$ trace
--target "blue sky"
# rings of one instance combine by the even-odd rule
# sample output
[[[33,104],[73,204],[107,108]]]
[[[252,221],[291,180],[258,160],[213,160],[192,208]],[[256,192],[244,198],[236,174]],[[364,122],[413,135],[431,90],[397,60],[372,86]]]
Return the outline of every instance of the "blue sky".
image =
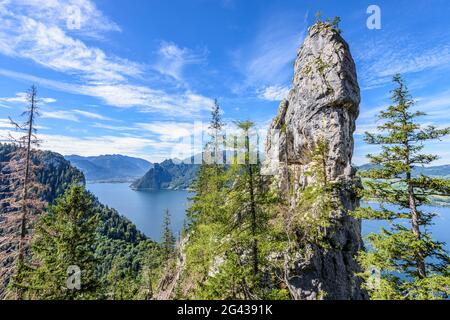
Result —
[[[423,124],[450,125],[450,7],[447,1],[297,1],[275,0],[271,1],[243,0],[131,0],[127,1],[89,0],[0,0],[0,138],[9,131],[8,116],[16,118],[24,108],[24,92],[33,83],[37,85],[41,99],[41,117],[38,122],[43,147],[65,154],[95,155],[119,153],[159,161],[171,156],[175,148],[183,148],[187,138],[194,132],[194,121],[207,121],[214,97],[218,99],[224,111],[224,120],[252,119],[263,133],[278,109],[279,101],[289,88],[293,72],[292,65],[309,25],[315,21],[315,11],[320,10],[325,17],[341,16],[343,35],[349,44],[357,66],[362,96],[361,112],[355,137],[355,164],[365,163],[364,154],[375,150],[362,142],[363,131],[376,129],[376,112],[388,105],[392,74],[402,73],[418,103],[416,107],[430,114],[423,119]],[[426,150],[442,155],[439,163],[450,163],[450,139],[446,137],[442,142],[426,144]],[[368,30],[366,7],[376,3],[381,9],[381,30]]]

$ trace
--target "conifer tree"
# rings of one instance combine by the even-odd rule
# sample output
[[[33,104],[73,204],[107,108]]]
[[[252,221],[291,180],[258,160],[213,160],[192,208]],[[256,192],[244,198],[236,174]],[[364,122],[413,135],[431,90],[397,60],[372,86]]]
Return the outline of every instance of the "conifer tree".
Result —
[[[392,105],[378,115],[383,124],[378,125],[379,134],[366,133],[365,141],[370,144],[379,146],[381,150],[379,154],[369,154],[368,157],[374,166],[371,170],[359,173],[365,180],[365,189],[363,193],[366,199],[377,199],[380,203],[379,208],[369,207],[360,209],[355,213],[358,218],[385,220],[390,221],[391,227],[382,229],[380,234],[370,234],[368,238],[370,246],[370,251],[360,253],[359,260],[366,270],[362,275],[366,282],[366,286],[373,299],[430,299],[447,298],[450,293],[449,257],[443,248],[443,244],[432,239],[432,234],[428,231],[436,214],[421,208],[430,202],[430,196],[450,196],[450,181],[421,174],[417,176],[413,174],[416,167],[429,165],[438,158],[436,155],[423,153],[424,143],[438,139],[450,133],[450,128],[439,129],[433,126],[422,126],[419,122],[420,117],[426,115],[422,112],[412,110],[414,103],[405,84],[400,75],[395,75],[393,81],[396,87],[392,92]],[[378,270],[381,277],[376,279],[370,275]]]
[[[28,268],[25,278],[27,298],[32,299],[72,300],[87,299],[93,299],[98,296],[99,284],[96,274],[97,262],[94,254],[97,243],[97,231],[99,223],[98,213],[92,203],[92,199],[83,186],[75,184],[66,190],[65,194],[56,200],[56,204],[49,208],[49,212],[41,217],[36,226],[32,249],[33,260],[35,265]],[[80,270],[79,278],[74,280],[74,285],[69,284],[70,269]],[[79,279],[79,288],[76,284]]]
[[[221,150],[220,143],[223,137],[221,137],[221,132],[223,128],[224,124],[222,121],[220,106],[217,99],[215,99],[213,108],[211,112],[211,119],[209,128],[211,131],[210,135],[212,139],[212,150],[213,164],[224,164],[226,161],[226,156],[225,152],[221,153],[221,152],[226,150]]]
[[[171,220],[170,213],[168,209],[166,209],[164,213],[162,232],[162,246],[163,256],[166,262],[167,261],[173,256],[173,255],[175,247],[175,238],[171,229]]]
[[[250,131],[255,124],[249,121],[238,122],[238,126],[243,132],[245,141],[244,145],[245,159],[245,172],[244,177],[246,181],[246,190],[248,193],[248,205],[243,204],[243,208],[248,207],[248,211],[252,240],[252,256],[253,272],[255,276],[257,275],[259,266],[257,237],[256,235],[258,226],[257,215],[257,207],[255,193],[256,193],[257,175],[259,175],[259,164],[252,164],[251,161],[250,138]]]
[[[108,298],[111,300],[134,300],[139,298],[139,282],[136,276],[131,269],[131,268],[127,263],[124,258],[119,256],[114,259],[110,270],[107,276],[108,286]]]
[[[0,275],[2,280],[14,275],[7,294],[8,298],[22,299],[23,291],[23,274],[26,267],[28,255],[30,238],[30,232],[36,217],[45,208],[45,202],[39,199],[44,188],[38,179],[37,173],[40,167],[34,163],[32,156],[34,149],[40,144],[36,136],[36,119],[39,115],[38,108],[39,100],[37,94],[37,88],[33,85],[27,93],[28,108],[21,114],[27,119],[21,124],[10,119],[11,123],[20,136],[10,134],[10,139],[14,146],[9,157],[9,162],[2,164],[1,170],[0,205],[2,209],[0,223]]]
[[[236,139],[242,143],[236,146],[241,152],[241,162],[235,157],[233,164],[222,174],[223,188],[216,192],[222,201],[221,206],[211,207],[209,211],[215,219],[200,218],[201,224],[196,225],[193,235],[193,240],[188,248],[188,261],[197,256],[197,264],[203,264],[204,277],[207,280],[202,282],[196,296],[206,299],[244,299],[275,298],[271,294],[277,290],[277,285],[269,284],[270,275],[268,270],[263,271],[267,265],[267,256],[269,221],[270,215],[267,208],[270,197],[268,189],[263,186],[259,162],[255,162],[256,157],[250,145],[250,132],[254,124],[249,121],[237,122],[242,134],[241,139]],[[208,260],[199,260],[200,250],[207,253]]]
[[[220,139],[224,125],[221,116],[220,106],[215,99],[215,104],[211,114],[211,118],[209,128],[211,141],[206,144],[203,154],[212,154],[212,161],[203,161],[201,165],[196,179],[191,187],[195,193],[192,199],[192,204],[188,211],[187,215],[189,220],[188,223],[193,224],[199,219],[208,219],[212,221],[216,218],[220,219],[220,208],[223,204],[224,198],[223,194],[226,165],[226,153],[225,146],[220,145]],[[223,152],[223,161],[217,161],[220,157],[221,152]]]
[[[196,284],[194,292],[187,296],[204,299],[242,299],[273,298],[271,286],[276,293],[277,285],[263,285],[267,272],[262,270],[267,266],[268,242],[269,215],[267,208],[271,199],[267,188],[263,187],[259,158],[255,154],[250,143],[250,134],[254,124],[249,121],[235,123],[240,130],[240,136],[229,137],[235,154],[231,165],[203,162],[196,181],[193,186],[195,195],[188,211],[190,225],[187,233],[189,240],[185,249],[186,261],[185,281]],[[222,123],[219,117],[218,104],[213,112],[210,128],[221,131]],[[218,154],[215,144],[207,144],[204,148]],[[213,129],[210,135],[214,143],[216,135]]]
[[[152,250],[147,252],[147,253],[144,257],[144,259],[139,277],[140,287],[140,298],[144,300],[149,300],[153,299],[155,294],[158,278],[160,276],[161,258],[159,254],[159,250],[152,249]]]

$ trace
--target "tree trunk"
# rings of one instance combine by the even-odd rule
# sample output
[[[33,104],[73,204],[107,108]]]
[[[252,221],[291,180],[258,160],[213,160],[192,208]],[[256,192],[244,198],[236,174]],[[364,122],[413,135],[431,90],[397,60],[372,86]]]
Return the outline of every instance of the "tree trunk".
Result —
[[[411,218],[412,230],[416,238],[419,239],[421,238],[421,233],[419,223],[419,213],[418,213],[414,195],[414,189],[411,182],[411,173],[409,172],[406,177],[408,185],[408,189],[409,205],[411,213]],[[423,254],[420,249],[417,253],[417,266],[419,277],[424,278],[426,277],[425,259]]]
[[[250,162],[250,147],[248,133],[247,131],[246,138],[246,165],[248,166],[249,182],[250,205],[251,219],[251,226],[253,241],[252,247],[253,265],[253,270],[255,277],[258,273],[258,252],[256,234],[256,207],[254,191],[254,185],[253,168]]]
[[[29,124],[27,136],[26,162],[24,184],[23,199],[22,208],[21,225],[21,229],[19,247],[19,255],[18,260],[20,264],[24,261],[25,253],[25,247],[26,227],[28,208],[27,204],[28,194],[28,187],[30,167],[31,149],[31,139],[33,122],[34,106],[34,92],[32,95],[32,102],[30,115],[29,120]]]

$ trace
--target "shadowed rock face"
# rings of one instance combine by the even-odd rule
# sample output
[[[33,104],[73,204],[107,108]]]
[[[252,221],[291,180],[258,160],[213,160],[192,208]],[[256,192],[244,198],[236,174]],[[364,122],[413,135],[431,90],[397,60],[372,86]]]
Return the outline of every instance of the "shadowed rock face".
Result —
[[[281,191],[286,197],[294,210],[300,196],[300,192],[313,178],[304,174],[311,163],[310,154],[319,139],[324,139],[329,149],[326,166],[328,181],[339,182],[342,186],[335,196],[340,209],[332,211],[333,227],[330,241],[331,249],[325,250],[311,245],[307,246],[308,257],[299,259],[291,271],[291,290],[297,299],[316,299],[322,297],[326,299],[367,299],[365,292],[361,290],[359,280],[354,274],[360,270],[354,258],[358,250],[362,248],[361,229],[361,222],[349,216],[349,212],[360,204],[353,190],[355,171],[351,165],[354,144],[353,137],[355,122],[359,112],[360,92],[357,80],[355,65],[346,42],[329,24],[319,22],[312,26],[298,54],[294,67],[293,87],[290,92],[287,99],[281,102],[278,114],[271,124],[266,141],[266,157],[263,173],[274,175]]]

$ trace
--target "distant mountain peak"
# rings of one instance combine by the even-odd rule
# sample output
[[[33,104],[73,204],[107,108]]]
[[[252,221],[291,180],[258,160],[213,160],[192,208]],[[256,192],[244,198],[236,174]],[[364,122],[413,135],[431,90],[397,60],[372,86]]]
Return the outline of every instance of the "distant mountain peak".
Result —
[[[110,154],[112,155],[89,156],[85,157],[77,155],[66,156],[65,158],[71,162],[76,167],[83,171],[88,181],[132,181],[141,176],[151,168],[153,167],[153,164],[144,159],[117,154]]]

